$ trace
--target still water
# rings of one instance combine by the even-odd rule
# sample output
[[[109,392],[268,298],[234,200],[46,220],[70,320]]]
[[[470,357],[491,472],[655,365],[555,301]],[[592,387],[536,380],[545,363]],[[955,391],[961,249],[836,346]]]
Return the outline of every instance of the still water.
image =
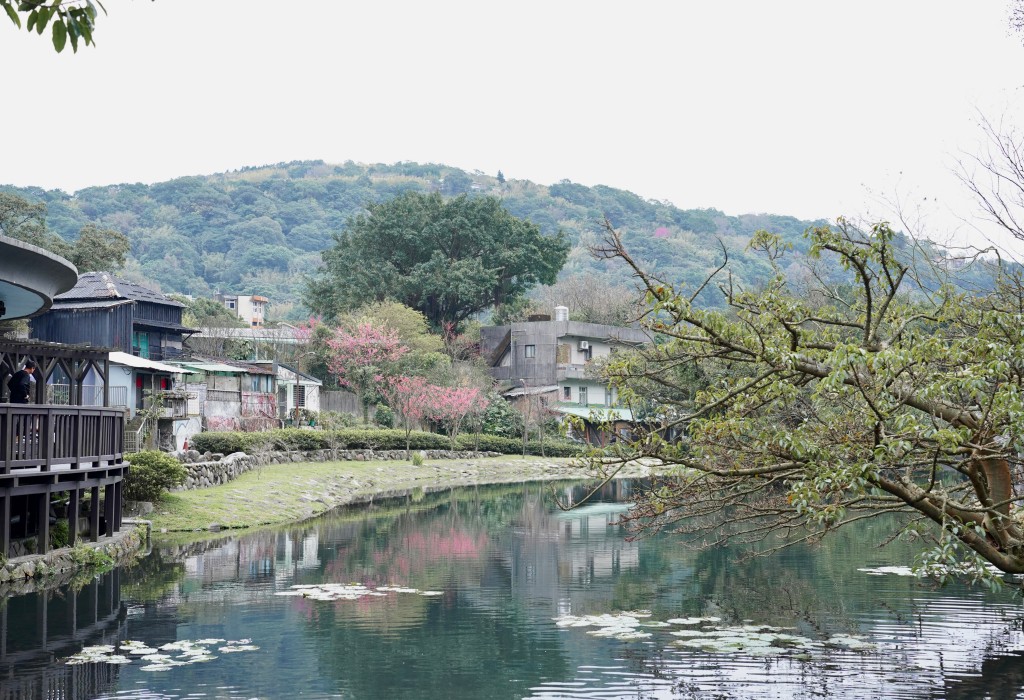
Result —
[[[907,576],[866,574],[861,568],[905,564],[914,553],[907,542],[875,547],[889,531],[884,522],[865,522],[816,547],[794,547],[768,557],[740,560],[738,550],[693,551],[669,536],[630,541],[617,521],[631,485],[623,481],[607,488],[598,502],[562,513],[553,498],[580,495],[580,486],[516,485],[416,496],[340,511],[300,526],[193,544],[154,543],[153,554],[133,567],[110,572],[74,590],[11,597],[2,608],[0,698],[517,698],[1024,698],[1024,610],[1010,586],[996,593],[951,586],[937,590]],[[584,626],[588,616],[632,611],[625,634],[613,634],[620,622]],[[125,663],[66,663],[84,648],[99,656],[120,655]],[[348,585],[325,592],[314,585]],[[804,640],[778,647],[782,638]],[[711,639],[711,648],[692,642]]]

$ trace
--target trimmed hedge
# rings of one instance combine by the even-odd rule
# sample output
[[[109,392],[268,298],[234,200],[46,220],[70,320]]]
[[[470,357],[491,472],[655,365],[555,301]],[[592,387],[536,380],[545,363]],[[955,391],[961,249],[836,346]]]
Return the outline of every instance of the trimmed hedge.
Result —
[[[195,435],[189,441],[196,451],[229,454],[235,452],[257,453],[263,451],[305,451],[329,449],[349,450],[358,449],[389,450],[403,450],[407,447],[404,429],[366,429],[310,430],[287,428],[260,432],[206,432]],[[522,454],[522,440],[489,435],[462,434],[456,438],[456,450],[475,450],[479,436],[479,450],[511,454]],[[448,436],[414,430],[410,435],[410,448],[414,450],[447,450],[452,448]],[[545,440],[544,453],[548,456],[577,456],[581,451],[581,445],[564,440]],[[530,441],[527,445],[528,454],[541,455],[540,442]]]

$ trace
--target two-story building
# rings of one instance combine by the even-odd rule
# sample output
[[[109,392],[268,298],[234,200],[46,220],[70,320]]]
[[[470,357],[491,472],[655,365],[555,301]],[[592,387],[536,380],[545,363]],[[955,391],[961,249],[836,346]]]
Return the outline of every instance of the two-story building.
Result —
[[[46,341],[108,348],[152,360],[161,361],[181,356],[183,338],[194,331],[182,325],[182,304],[156,291],[105,272],[91,272],[80,275],[73,288],[55,297],[49,310],[30,320],[30,336]]]
[[[264,324],[266,311],[269,301],[267,297],[256,295],[238,295],[216,294],[216,300],[223,304],[227,309],[233,312],[240,318],[247,322],[251,328],[262,328]]]
[[[560,414],[579,416],[588,426],[586,439],[602,443],[606,438],[595,427],[605,421],[614,424],[616,430],[628,429],[634,418],[628,407],[621,406],[615,391],[593,371],[591,362],[624,349],[632,348],[651,342],[649,334],[641,329],[572,321],[568,320],[568,308],[560,306],[555,308],[555,320],[548,316],[536,316],[525,322],[516,322],[509,325],[481,328],[481,355],[488,360],[492,377],[510,387],[504,395],[513,401],[528,397],[539,397],[548,409]]]

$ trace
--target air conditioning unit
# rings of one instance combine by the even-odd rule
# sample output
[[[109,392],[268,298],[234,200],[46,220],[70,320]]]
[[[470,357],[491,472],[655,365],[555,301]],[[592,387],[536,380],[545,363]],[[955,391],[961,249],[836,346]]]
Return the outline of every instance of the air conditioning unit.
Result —
[[[582,351],[586,351],[590,349],[590,343],[585,340],[580,340],[578,344],[578,350]]]

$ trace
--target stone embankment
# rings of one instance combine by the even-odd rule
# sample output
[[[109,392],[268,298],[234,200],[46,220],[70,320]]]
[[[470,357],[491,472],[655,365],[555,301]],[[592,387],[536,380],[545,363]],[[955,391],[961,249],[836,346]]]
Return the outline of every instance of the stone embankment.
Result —
[[[245,473],[266,464],[277,464],[310,462],[375,461],[398,461],[407,459],[405,450],[335,450],[326,449],[306,451],[278,451],[250,455],[242,452],[225,455],[220,453],[201,453],[195,450],[174,453],[189,473],[180,490],[191,490],[225,484]],[[477,459],[503,456],[498,453],[490,452],[426,450],[418,452],[427,460]]]
[[[136,556],[145,548],[147,541],[147,524],[133,526],[126,522],[125,528],[111,538],[97,543],[87,542],[73,548],[67,547],[56,549],[42,555],[35,554],[11,558],[0,564],[0,598],[65,584],[73,575],[102,563],[113,565],[124,563]]]

